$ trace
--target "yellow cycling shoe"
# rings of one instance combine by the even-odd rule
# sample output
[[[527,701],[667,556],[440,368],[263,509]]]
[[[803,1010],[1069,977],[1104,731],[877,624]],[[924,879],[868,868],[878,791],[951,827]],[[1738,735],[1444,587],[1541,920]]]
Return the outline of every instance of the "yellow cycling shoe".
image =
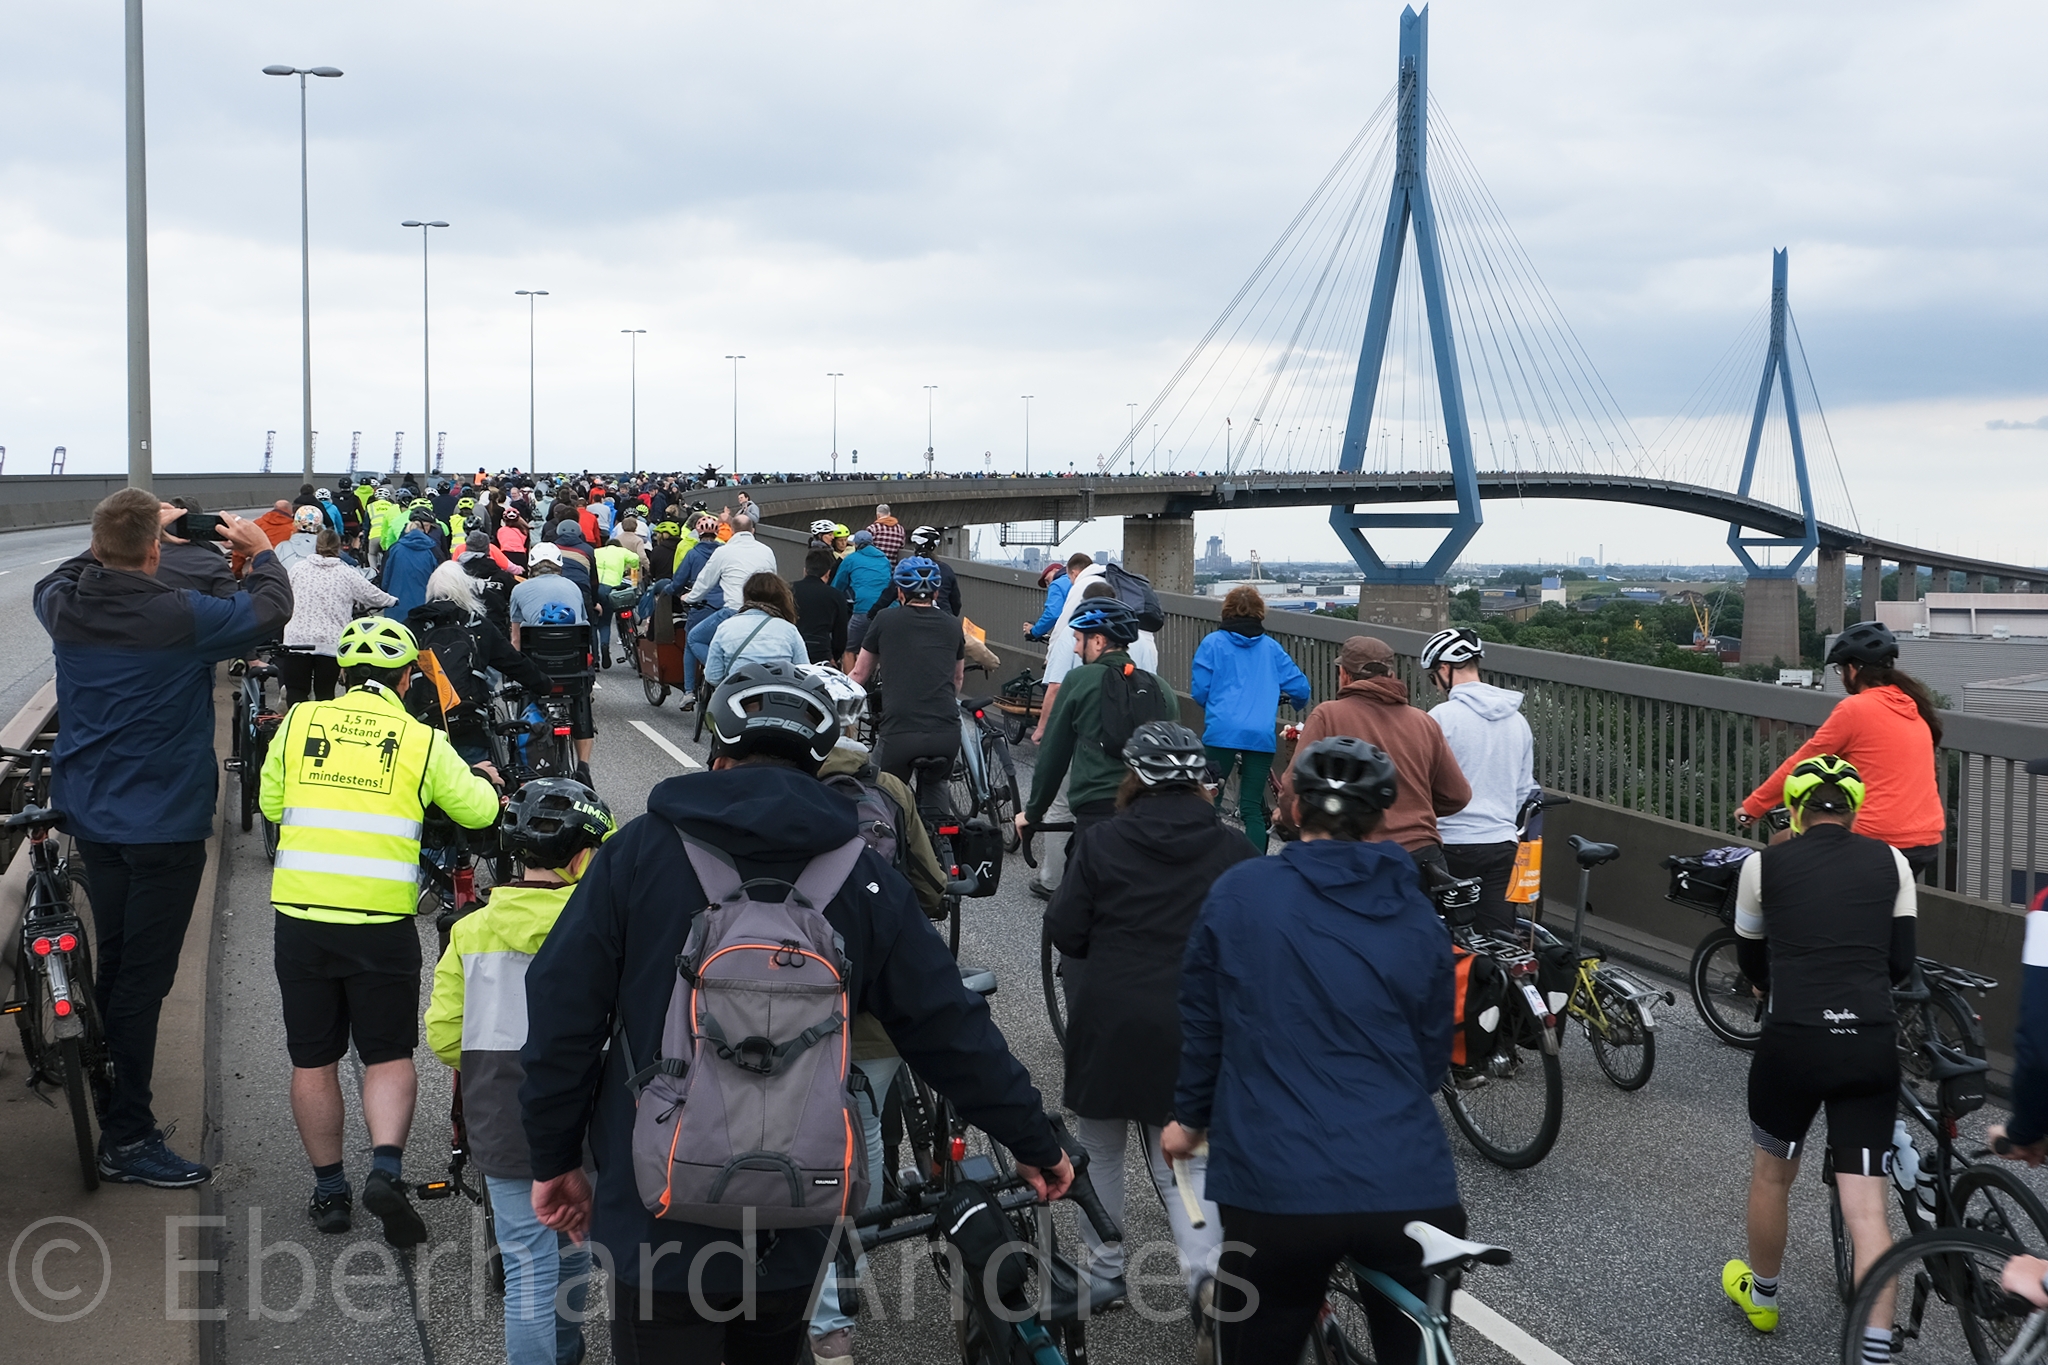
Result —
[[[1774,1331],[1779,1321],[1779,1309],[1774,1305],[1761,1307],[1753,1301],[1751,1292],[1754,1276],[1749,1266],[1738,1258],[1725,1263],[1720,1282],[1726,1295],[1746,1316],[1751,1326],[1760,1332],[1769,1333]]]

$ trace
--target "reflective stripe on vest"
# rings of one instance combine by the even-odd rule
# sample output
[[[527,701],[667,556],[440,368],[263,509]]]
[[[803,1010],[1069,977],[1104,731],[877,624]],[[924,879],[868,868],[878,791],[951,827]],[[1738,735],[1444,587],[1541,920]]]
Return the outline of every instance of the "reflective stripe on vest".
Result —
[[[435,732],[411,718],[385,693],[357,688],[330,702],[306,702],[292,708],[272,745],[282,745],[284,772],[283,812],[271,892],[272,902],[281,913],[304,919],[353,925],[417,912],[423,785]]]

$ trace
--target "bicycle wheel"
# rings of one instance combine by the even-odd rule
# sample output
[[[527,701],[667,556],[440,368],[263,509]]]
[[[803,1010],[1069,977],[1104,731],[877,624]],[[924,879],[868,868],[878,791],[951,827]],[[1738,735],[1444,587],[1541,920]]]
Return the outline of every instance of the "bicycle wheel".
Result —
[[[1845,1306],[1853,1301],[1855,1290],[1854,1255],[1831,1166],[1824,1175],[1827,1187],[1832,1259],[1837,1296]]]
[[[90,1193],[99,1187],[96,1139],[93,1132],[92,1101],[88,1093],[83,1042],[79,1037],[58,1039],[57,1049],[63,1071],[63,1083],[71,1113],[78,1160],[85,1190]]]
[[[1723,926],[1703,939],[1694,953],[1688,979],[1695,1006],[1708,1029],[1724,1043],[1747,1050],[1755,1049],[1763,1027],[1763,1003],[1753,995],[1751,985],[1735,959],[1738,937],[1732,928]]]
[[[1624,995],[1596,974],[1594,978],[1595,997],[1605,1024],[1589,1020],[1583,1023],[1597,1064],[1613,1085],[1625,1091],[1639,1090],[1650,1078],[1656,1062],[1656,1038],[1654,1028],[1645,1017],[1641,1005]]]
[[[669,692],[668,686],[657,677],[650,677],[642,675],[643,695],[651,706],[660,707],[664,703]]]
[[[1014,821],[1020,805],[1017,783],[1009,756],[1007,743],[999,733],[985,732],[982,740],[984,769],[989,785],[986,813],[1003,833],[1005,852],[1015,852],[1020,845]]]
[[[1998,1284],[2005,1261],[2022,1250],[2018,1244],[1976,1229],[1941,1228],[1920,1233],[1896,1243],[1871,1266],[1844,1315],[1839,1358],[1848,1365],[1862,1361],[1862,1329],[1887,1294],[1893,1294],[1892,1316],[1895,1342],[1901,1332],[1914,1341],[1912,1358],[1921,1361],[2040,1361],[2042,1321],[2025,1302],[2007,1295]],[[2031,1335],[2034,1349],[2007,1355],[2024,1334]]]
[[[246,702],[238,710],[238,727],[240,731],[238,781],[240,827],[246,833],[252,830],[257,809],[262,757],[255,734],[253,711]]]
[[[1526,1015],[1517,1013],[1500,1033],[1500,1050],[1487,1063],[1446,1080],[1442,1091],[1453,1120],[1476,1149],[1490,1161],[1508,1170],[1528,1169],[1541,1161],[1553,1147],[1561,1126],[1563,1093],[1562,1068],[1557,1054],[1544,1050],[1537,1033],[1540,1026]]]
[[[2048,1206],[2010,1169],[1987,1163],[1969,1167],[1953,1182],[1951,1198],[1962,1227],[1983,1231],[2015,1241],[2037,1255],[2048,1254]]]
[[[1368,1365],[1372,1361],[1369,1326],[1361,1295],[1346,1272],[1341,1267],[1332,1277],[1327,1296],[1318,1313],[1305,1358],[1309,1365]]]
[[[1042,986],[1049,1019],[1054,1033],[1063,1049],[1066,1039],[1067,1010],[1062,960],[1053,943],[1049,927],[1041,930],[1041,970]]]

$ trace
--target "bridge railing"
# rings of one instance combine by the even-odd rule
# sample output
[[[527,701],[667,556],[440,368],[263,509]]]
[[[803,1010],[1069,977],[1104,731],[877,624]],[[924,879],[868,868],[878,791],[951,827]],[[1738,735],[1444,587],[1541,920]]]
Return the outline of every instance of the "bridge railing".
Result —
[[[1487,680],[1525,693],[1523,711],[1534,732],[1536,778],[1553,789],[1734,838],[1736,805],[1819,728],[1836,700],[1820,693],[1495,643],[1487,648]],[[2023,903],[2048,880],[2048,790],[2024,770],[2026,760],[2048,756],[2048,727],[1948,711],[1937,776],[1949,826],[1938,869],[1942,887],[2003,906]],[[1390,644],[1413,701],[1427,708],[1440,700],[1416,663],[1426,633],[1274,610],[1265,627],[1304,670],[1319,702],[1337,691],[1335,660],[1343,641],[1361,632]],[[1039,616],[1045,599],[1031,573],[954,559],[967,615],[1001,644],[1018,640],[1020,625]],[[1168,621],[1156,637],[1164,677],[1185,694],[1195,648],[1221,623],[1220,598],[1160,594]]]

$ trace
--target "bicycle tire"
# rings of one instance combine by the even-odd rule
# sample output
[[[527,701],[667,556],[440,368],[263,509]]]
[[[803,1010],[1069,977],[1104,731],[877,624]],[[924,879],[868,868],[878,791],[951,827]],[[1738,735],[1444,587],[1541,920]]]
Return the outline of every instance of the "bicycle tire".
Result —
[[[496,1234],[496,1220],[487,1182],[480,1180],[478,1190],[484,1221],[487,1280],[491,1294],[502,1299],[506,1291],[506,1275],[505,1256]]]
[[[1896,1341],[1903,1308],[1905,1330],[1914,1338],[1913,1359],[1997,1362],[2032,1313],[2029,1306],[2004,1294],[1997,1281],[2004,1262],[2024,1249],[2017,1244],[1986,1232],[1962,1228],[1936,1228],[1898,1241],[1872,1264],[1844,1314],[1838,1359],[1850,1365],[1861,1361],[1863,1327],[1888,1287],[1898,1291],[1892,1308]],[[2039,1361],[2034,1353],[2024,1359]]]
[[[1933,1040],[1982,1061],[1986,1055],[1981,1025],[1967,1002],[1954,989],[1933,984],[1926,1001],[1898,1001],[1896,1036],[1902,1078],[1931,1109],[1938,1101],[1938,1087],[1931,1079],[1931,1059],[1922,1044]]]
[[[238,728],[241,732],[239,748],[238,786],[240,825],[244,833],[252,831],[258,803],[261,757],[253,748],[254,732],[254,719],[251,708],[245,701],[238,709]]]
[[[1695,950],[1687,979],[1697,1011],[1710,1032],[1726,1044],[1744,1050],[1754,1050],[1762,1033],[1764,1007],[1750,992],[1750,983],[1737,964],[1734,949],[1739,937],[1731,927],[1723,926],[1706,935]]]
[[[958,896],[946,896],[945,900],[948,923],[947,936],[949,952],[958,961],[962,921],[962,898]]]
[[[1831,1256],[1837,1296],[1840,1302],[1846,1306],[1854,1301],[1856,1285],[1855,1280],[1853,1247],[1841,1207],[1838,1190],[1829,1170],[1827,1180]]]
[[[84,928],[80,941],[72,956],[73,970],[81,986],[73,999],[86,1028],[81,1048],[96,1119],[103,1121],[106,1106],[111,1096],[111,1066],[103,1022],[98,1012],[93,954],[96,931],[89,889],[81,866],[67,865],[65,871],[69,904]]]
[[[1049,1020],[1054,1034],[1063,1050],[1066,1042],[1067,1010],[1062,963],[1048,927],[1042,927],[1040,955],[1042,987]]]
[[[1370,1365],[1372,1359],[1367,1315],[1362,1298],[1341,1266],[1332,1276],[1328,1291],[1311,1332],[1306,1360],[1312,1365]]]
[[[87,1090],[83,1040],[75,1036],[58,1040],[57,1048],[64,1075],[63,1083],[71,1113],[73,1131],[84,1189],[88,1192],[96,1191],[100,1183],[97,1158],[97,1143],[93,1131],[92,1102]]]
[[[1585,1028],[1596,1062],[1612,1084],[1624,1091],[1638,1090],[1649,1082],[1656,1063],[1656,1035],[1654,1027],[1644,1017],[1640,1004],[1606,985],[1596,975],[1594,981],[1599,1007],[1608,1021],[1604,1027],[1587,1020]]]
[[[652,678],[642,675],[643,695],[648,703],[656,708],[663,705],[669,693],[669,687],[658,678]]]
[[[1514,1070],[1496,1073],[1490,1065],[1481,1084],[1462,1089],[1454,1076],[1441,1089],[1454,1122],[1479,1153],[1505,1170],[1529,1169],[1542,1161],[1553,1147],[1561,1129],[1563,1092],[1562,1067],[1557,1053],[1544,1049],[1536,1035],[1537,1024],[1525,1015],[1517,1015],[1516,1036],[1510,1041],[1505,1027],[1501,1036]]]
[[[1988,1232],[2015,1241],[2037,1255],[2048,1253],[2048,1207],[2011,1169],[1986,1163],[1967,1167],[1951,1186],[1952,1205],[1962,1227]]]

